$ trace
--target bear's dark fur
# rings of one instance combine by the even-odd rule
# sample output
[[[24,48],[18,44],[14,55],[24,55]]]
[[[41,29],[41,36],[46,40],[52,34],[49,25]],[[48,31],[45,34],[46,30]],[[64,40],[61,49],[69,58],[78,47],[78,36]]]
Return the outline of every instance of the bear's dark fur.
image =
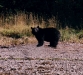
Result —
[[[48,46],[55,47],[56,47],[58,43],[60,36],[60,32],[55,28],[40,28],[39,26],[35,27],[33,27],[35,28],[31,27],[32,31],[32,34],[35,35],[36,39],[37,39],[38,43],[37,47],[42,46],[44,42],[45,41],[50,42],[50,45]]]

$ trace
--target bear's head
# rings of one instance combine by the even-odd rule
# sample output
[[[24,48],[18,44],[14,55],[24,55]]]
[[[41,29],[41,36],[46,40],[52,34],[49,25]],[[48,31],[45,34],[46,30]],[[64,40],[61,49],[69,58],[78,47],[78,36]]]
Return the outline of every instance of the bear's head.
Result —
[[[32,31],[32,34],[36,35],[39,31],[40,27],[38,25],[37,27],[33,27],[35,28],[31,27]]]

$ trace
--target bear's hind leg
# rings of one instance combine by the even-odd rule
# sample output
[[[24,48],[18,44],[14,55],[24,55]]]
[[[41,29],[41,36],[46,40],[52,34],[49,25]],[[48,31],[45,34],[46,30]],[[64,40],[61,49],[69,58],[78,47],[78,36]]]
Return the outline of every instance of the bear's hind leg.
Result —
[[[56,49],[58,42],[57,41],[53,43],[53,47],[55,47]]]
[[[54,47],[56,48],[58,43],[57,40],[55,43],[54,41],[49,43],[51,44],[47,46]]]

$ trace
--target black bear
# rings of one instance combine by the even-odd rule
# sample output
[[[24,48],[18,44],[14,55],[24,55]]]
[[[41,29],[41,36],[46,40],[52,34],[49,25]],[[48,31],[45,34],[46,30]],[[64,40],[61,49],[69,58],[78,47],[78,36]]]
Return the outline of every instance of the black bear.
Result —
[[[39,47],[43,45],[44,41],[50,42],[50,45],[47,45],[51,47],[56,47],[58,43],[60,36],[60,32],[55,28],[40,28],[38,25],[37,27],[33,27],[35,28],[31,27],[32,31],[32,34],[35,35],[36,39],[37,39],[38,43],[37,47]]]

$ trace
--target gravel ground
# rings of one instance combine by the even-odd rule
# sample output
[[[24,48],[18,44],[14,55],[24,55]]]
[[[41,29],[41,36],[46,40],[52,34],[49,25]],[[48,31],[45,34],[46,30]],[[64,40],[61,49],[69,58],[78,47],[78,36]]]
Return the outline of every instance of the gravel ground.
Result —
[[[59,42],[59,43],[56,49],[54,48],[49,47],[45,46],[49,43],[45,43],[42,47],[36,47],[36,44],[19,45],[14,47],[4,48],[5,47],[1,48],[0,49],[0,75],[83,75],[83,44],[75,43],[67,43]]]

